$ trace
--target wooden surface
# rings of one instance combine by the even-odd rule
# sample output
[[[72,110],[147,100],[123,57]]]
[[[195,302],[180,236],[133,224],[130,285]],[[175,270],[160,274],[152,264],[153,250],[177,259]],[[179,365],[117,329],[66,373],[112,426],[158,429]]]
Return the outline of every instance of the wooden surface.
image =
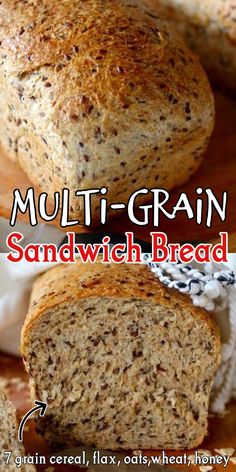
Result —
[[[222,417],[209,417],[209,433],[202,444],[199,449],[206,449],[211,451],[212,455],[216,455],[215,449],[230,448],[236,449],[236,402],[231,402],[228,406],[226,415]],[[9,395],[17,409],[18,419],[20,420],[23,416],[32,406],[29,400],[29,391],[27,385],[22,385],[19,390],[19,381],[17,386],[17,378],[27,382],[27,378],[21,360],[13,357],[0,354],[0,377],[7,377],[9,380],[13,378],[16,383],[12,383],[8,390]],[[24,441],[27,454],[34,454],[38,452],[43,455],[47,455],[50,452],[43,440],[36,434],[34,427],[34,420],[29,420],[24,434]],[[191,472],[199,472],[199,466],[192,466],[188,467],[179,465],[177,469],[183,471],[187,470]],[[57,466],[54,471],[60,471],[69,472],[73,470],[81,470],[76,467]],[[231,461],[227,467],[227,472],[236,472],[236,466]],[[191,455],[194,451],[188,451],[176,452],[170,451],[168,455],[179,455],[185,452]],[[213,471],[223,472],[224,467],[219,465],[214,467]],[[159,454],[158,451],[148,451],[147,454]],[[43,471],[47,468],[39,466],[37,470]],[[149,469],[144,467],[144,472]],[[236,456],[235,450],[234,456]],[[109,471],[109,467],[106,469]]]
[[[216,94],[216,127],[205,158],[198,172],[190,179],[189,183],[171,193],[171,201],[176,202],[178,194],[182,191],[186,191],[190,198],[195,196],[195,189],[200,186],[204,188],[210,187],[214,191],[216,195],[220,197],[223,190],[228,192],[229,200],[227,218],[225,223],[220,222],[218,217],[214,219],[213,224],[211,228],[207,228],[203,225],[200,226],[192,221],[187,220],[186,216],[181,214],[173,221],[168,220],[162,221],[161,227],[155,230],[165,231],[168,235],[169,241],[176,242],[199,240],[204,241],[217,238],[219,231],[227,231],[231,234],[230,241],[230,248],[231,252],[236,251],[236,162],[236,102],[218,92]],[[0,215],[5,216],[9,219],[12,203],[12,193],[15,188],[20,188],[22,191],[32,185],[22,171],[1,154],[0,159],[1,172],[0,175]],[[138,227],[129,223],[128,218],[120,217],[110,221],[105,230],[120,232],[130,230],[134,231],[135,235],[143,239],[148,240],[152,227]],[[80,232],[85,230],[77,226],[72,229]]]

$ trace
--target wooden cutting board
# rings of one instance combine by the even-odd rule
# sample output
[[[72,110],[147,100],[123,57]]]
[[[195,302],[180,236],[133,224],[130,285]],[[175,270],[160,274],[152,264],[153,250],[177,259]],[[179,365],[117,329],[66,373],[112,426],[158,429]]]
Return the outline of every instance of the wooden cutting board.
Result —
[[[203,225],[199,226],[193,221],[189,221],[182,213],[173,221],[167,220],[162,222],[162,226],[157,229],[168,233],[169,241],[176,242],[199,240],[204,241],[217,238],[219,231],[227,231],[231,233],[230,240],[230,248],[231,252],[236,251],[236,134],[236,102],[216,91],[216,127],[206,155],[200,169],[190,180],[187,184],[171,193],[171,199],[170,203],[176,202],[178,194],[183,191],[187,192],[190,198],[195,196],[195,189],[198,187],[206,188],[210,187],[219,198],[222,192],[227,190],[229,198],[227,221],[224,223],[220,222],[218,218],[214,219],[213,224],[211,228],[207,228]],[[9,161],[3,153],[0,153],[0,215],[10,217],[12,202],[12,193],[15,188],[19,188],[23,191],[32,185],[18,166]],[[151,225],[147,227],[138,227],[130,223],[127,218],[120,217],[111,221],[104,230],[117,231],[117,232],[130,230],[135,232],[136,237],[147,240],[149,239],[149,234],[153,229]],[[84,231],[84,228],[72,227],[73,231]]]
[[[8,378],[11,381],[8,387],[8,393],[17,409],[18,419],[20,420],[23,416],[32,406],[29,399],[29,391],[27,383],[27,376],[24,370],[22,362],[20,359],[2,354],[0,354],[0,376]],[[215,449],[230,448],[235,448],[234,456],[236,456],[236,400],[228,405],[227,414],[221,417],[209,417],[209,434],[204,441],[200,448],[210,450],[212,455],[216,455]],[[35,433],[34,420],[28,420],[24,435],[24,441],[27,453],[32,455],[37,452],[42,455],[47,455],[50,451],[42,439]],[[236,466],[230,461],[227,470],[222,466],[215,466],[213,472],[222,472],[226,470],[228,472],[236,472]],[[191,466],[189,467],[180,465],[177,469],[184,472],[188,470],[190,472],[200,472],[199,466]],[[82,470],[77,467],[56,466],[55,472],[59,471],[68,472],[75,470]],[[176,452],[170,451],[167,455],[179,455],[186,452],[190,456],[194,451],[188,451]],[[37,467],[37,471],[45,471],[49,465]],[[161,452],[155,451],[148,451],[147,454],[157,455]],[[144,472],[149,469],[144,467]],[[109,467],[106,469],[109,471]]]

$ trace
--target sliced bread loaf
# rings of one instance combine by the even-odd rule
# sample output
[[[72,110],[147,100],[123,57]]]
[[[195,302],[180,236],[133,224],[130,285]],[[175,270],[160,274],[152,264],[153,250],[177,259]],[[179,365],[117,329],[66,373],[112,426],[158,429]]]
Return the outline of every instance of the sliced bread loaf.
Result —
[[[18,457],[26,455],[22,444],[18,442],[17,435],[17,428],[16,413],[14,408],[10,401],[6,397],[4,392],[0,390],[0,472],[7,472],[5,471],[14,472],[19,471],[19,466],[17,467],[15,460]],[[30,465],[25,465],[20,468],[23,472],[33,472],[36,470],[34,466]],[[8,454],[3,454],[10,451],[11,455],[9,462],[8,461]]]
[[[180,37],[160,19],[145,11],[134,1],[116,0],[50,0],[34,1],[2,0],[0,4],[0,142],[11,158],[19,163],[32,181],[50,194],[65,187],[71,189],[71,211],[79,217],[83,215],[82,199],[75,197],[74,192],[78,189],[109,187],[108,203],[122,199],[125,204],[131,193],[144,185],[149,188],[158,186],[170,189],[186,181],[199,165],[212,132],[214,121],[214,106],[212,93],[206,76],[196,56],[190,52]],[[93,198],[93,215],[99,214],[99,199]]]
[[[162,285],[144,265],[83,264],[79,262],[72,265],[61,265],[40,276],[34,286],[30,309],[22,334],[22,351],[26,368],[30,377],[33,397],[49,403],[45,418],[38,418],[38,427],[47,440],[53,443],[71,445],[82,444],[111,449],[160,448],[191,448],[199,445],[207,432],[208,405],[213,378],[220,360],[220,342],[218,330],[211,316],[203,310],[193,306],[191,300],[181,294]]]

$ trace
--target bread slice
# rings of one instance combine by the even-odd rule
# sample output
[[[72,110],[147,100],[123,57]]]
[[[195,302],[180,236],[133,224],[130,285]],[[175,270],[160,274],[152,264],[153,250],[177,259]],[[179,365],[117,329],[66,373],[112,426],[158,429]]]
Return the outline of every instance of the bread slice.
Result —
[[[38,418],[38,428],[48,441],[56,444],[73,445],[81,444],[110,449],[163,448],[179,449],[196,447],[201,443],[207,431],[208,406],[213,378],[220,361],[220,342],[218,330],[211,316],[203,310],[193,306],[189,298],[173,290],[168,289],[157,280],[148,268],[140,264],[83,264],[79,262],[72,265],[61,265],[40,276],[34,285],[29,313],[24,326],[22,336],[22,352],[25,364],[30,377],[33,397],[49,403],[45,418]]]
[[[0,5],[0,141],[9,156],[20,164],[33,183],[51,195],[65,187],[71,191],[71,212],[82,221],[83,211],[82,198],[74,197],[75,190],[108,187],[108,204],[121,200],[126,204],[131,193],[143,187],[144,181],[147,188],[157,187],[169,189],[186,181],[198,167],[205,151],[214,126],[214,101],[207,77],[200,65],[198,58],[188,50],[184,42],[166,23],[138,6],[136,1],[114,0],[49,0],[35,1],[1,0]],[[94,219],[99,215],[99,198],[93,197],[92,202]]]
[[[18,442],[17,435],[17,428],[16,413],[14,408],[10,401],[6,397],[4,392],[0,390],[0,472],[7,472],[5,471],[13,472],[20,471],[15,462],[15,459],[20,456],[24,456],[25,454],[24,448],[22,444]],[[23,472],[32,472],[36,471],[35,467],[31,465],[25,465],[20,468]],[[12,453],[10,460],[8,464],[6,463],[8,456],[3,453],[7,451]]]

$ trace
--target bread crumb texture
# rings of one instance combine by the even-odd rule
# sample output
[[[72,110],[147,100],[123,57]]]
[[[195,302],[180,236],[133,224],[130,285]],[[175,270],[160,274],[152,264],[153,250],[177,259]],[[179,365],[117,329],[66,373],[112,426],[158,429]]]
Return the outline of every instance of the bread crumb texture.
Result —
[[[74,191],[79,188],[100,187],[104,185],[109,188],[108,202],[120,196],[125,202],[131,193],[144,184],[149,187],[163,186],[168,189],[186,181],[199,165],[212,132],[214,121],[214,106],[212,93],[206,76],[196,56],[191,53],[174,30],[156,16],[132,2],[113,0],[70,0],[33,2],[29,0],[3,0],[0,5],[0,57],[0,116],[1,142],[10,157],[19,162],[33,182],[50,193],[64,187]],[[71,212],[81,213],[80,203],[74,197],[71,204]],[[93,208],[95,215],[99,208]]]
[[[73,265],[61,265],[41,276],[34,285],[29,313],[23,330],[22,341],[22,353],[31,381],[32,397],[49,403],[45,418],[38,418],[37,428],[47,440],[57,446],[83,444],[100,448],[133,450],[165,448],[184,449],[198,446],[207,432],[207,414],[212,381],[220,360],[220,345],[219,332],[211,315],[201,309],[194,307],[188,297],[163,286],[144,265],[83,264],[79,262]]]

